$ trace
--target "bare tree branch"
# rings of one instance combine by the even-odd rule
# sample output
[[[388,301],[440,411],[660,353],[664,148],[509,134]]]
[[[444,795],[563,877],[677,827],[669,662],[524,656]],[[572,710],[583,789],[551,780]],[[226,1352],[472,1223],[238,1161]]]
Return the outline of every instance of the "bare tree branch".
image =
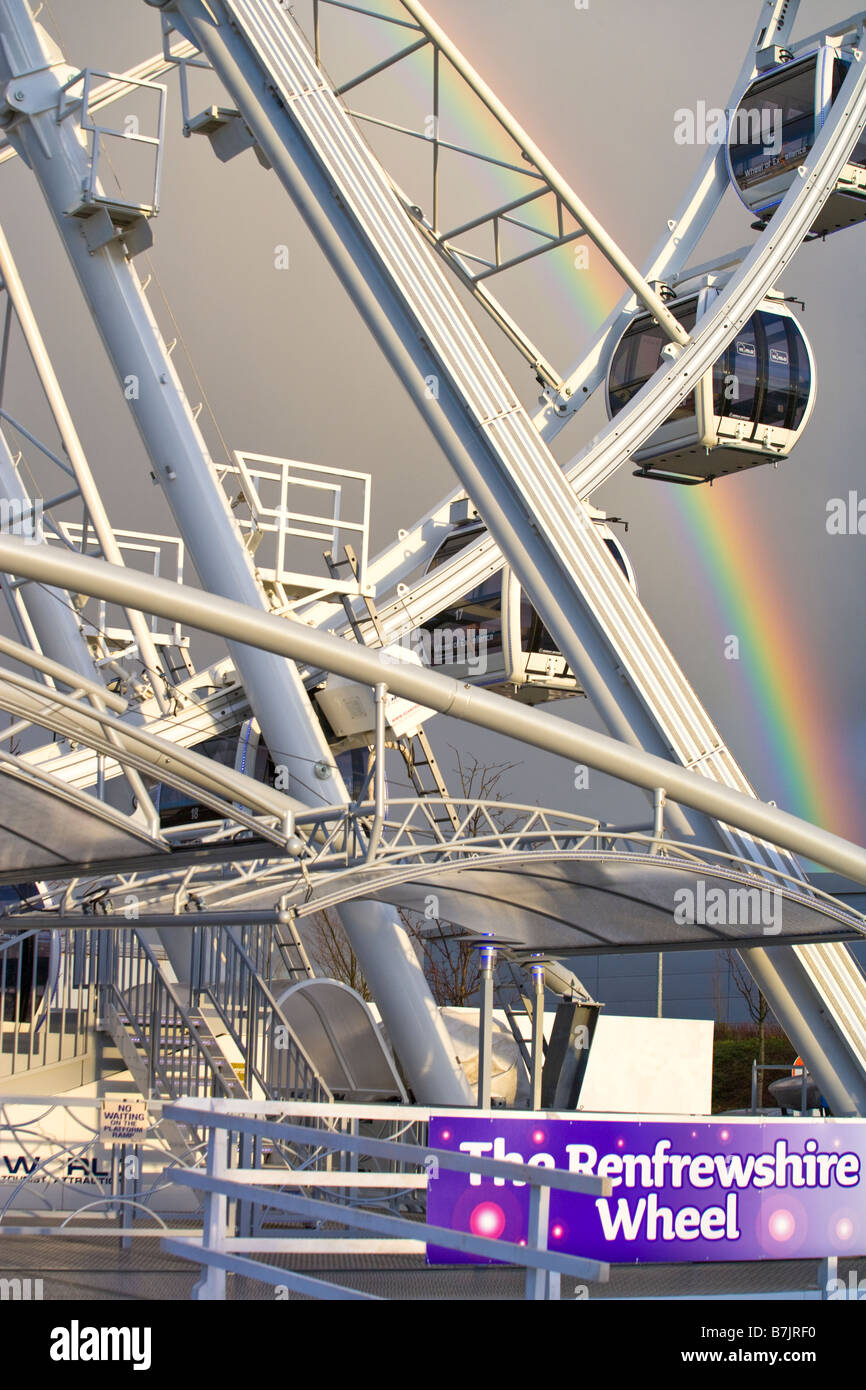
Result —
[[[311,917],[305,931],[306,943],[314,966],[326,977],[338,980],[350,986],[367,1002],[371,1001],[372,994],[361,970],[357,957],[351,947],[341,923],[329,910],[325,909]]]

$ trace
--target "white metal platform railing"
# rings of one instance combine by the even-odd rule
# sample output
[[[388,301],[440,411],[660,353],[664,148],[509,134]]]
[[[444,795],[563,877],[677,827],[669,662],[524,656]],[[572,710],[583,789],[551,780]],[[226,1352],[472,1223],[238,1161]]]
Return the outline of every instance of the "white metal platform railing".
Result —
[[[75,604],[98,667],[137,653],[136,635],[130,627],[128,617],[120,607],[103,600],[89,600],[77,595]],[[123,561],[157,577],[163,574],[178,583],[184,582],[185,545],[182,539],[172,535],[114,528],[114,535]],[[153,643],[159,648],[168,648],[174,664],[172,669],[181,677],[194,675],[189,653],[189,638],[177,621],[160,628],[155,618],[147,620]],[[103,552],[99,540],[91,528],[77,522],[60,522],[56,534],[47,533],[48,541],[66,542],[71,548],[85,554],[99,555]]]
[[[244,451],[234,450],[234,465],[216,465],[218,474],[261,581],[268,586],[273,602],[282,612],[318,593],[371,594],[367,573],[370,514],[370,474]],[[344,581],[312,569],[312,561],[321,562],[322,545],[339,552],[344,532],[359,549],[358,575]]]
[[[420,1254],[429,1242],[454,1251],[491,1258],[526,1269],[526,1298],[559,1299],[562,1273],[586,1281],[608,1282],[609,1266],[599,1261],[553,1253],[547,1249],[550,1193],[555,1189],[609,1196],[610,1180],[496,1160],[485,1159],[400,1141],[377,1139],[331,1128],[331,1119],[351,1115],[355,1124],[373,1111],[361,1107],[303,1106],[305,1124],[292,1123],[292,1115],[302,1118],[296,1106],[177,1103],[166,1108],[166,1117],[208,1131],[205,1170],[173,1170],[174,1181],[206,1195],[202,1238],[164,1239],[163,1249],[201,1264],[203,1276],[193,1295],[200,1300],[224,1300],[228,1271],[324,1299],[373,1299],[374,1295],[249,1257],[299,1253],[298,1236],[287,1232],[293,1218],[332,1222],[347,1229],[347,1235],[362,1231],[384,1237],[390,1252]],[[529,1235],[526,1246],[472,1235],[365,1208],[363,1190],[427,1185],[428,1172],[449,1169],[526,1182],[530,1185]],[[351,1176],[302,1173],[294,1183],[283,1167],[232,1165],[231,1133],[279,1144],[315,1145],[325,1155],[345,1154],[417,1170],[412,1184],[404,1172]],[[233,1205],[267,1209],[270,1234],[233,1236]],[[355,1187],[358,1202],[347,1210],[345,1201],[308,1197],[286,1189],[296,1185],[325,1187],[346,1184]],[[400,1107],[402,1120],[426,1121],[431,1112],[415,1107]],[[350,1241],[340,1236],[340,1250],[350,1249]],[[267,1116],[280,1115],[279,1123]]]
[[[62,933],[39,930],[8,931],[0,932],[0,1087],[38,1070],[81,1060],[92,1047],[96,1013],[97,933],[84,931],[63,937]]]

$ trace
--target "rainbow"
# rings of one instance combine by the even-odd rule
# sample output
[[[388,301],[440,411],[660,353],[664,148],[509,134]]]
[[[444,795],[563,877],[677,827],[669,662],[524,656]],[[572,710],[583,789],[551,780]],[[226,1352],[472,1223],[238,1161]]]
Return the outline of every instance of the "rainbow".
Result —
[[[754,732],[765,755],[767,788],[759,790],[783,808],[849,838],[866,843],[866,809],[843,732],[845,723],[837,690],[796,629],[789,602],[781,587],[786,561],[759,528],[751,507],[737,491],[736,478],[712,488],[668,487],[666,497],[672,525],[689,553],[690,571],[712,614],[720,647],[727,634],[738,636],[740,663],[755,724]],[[598,251],[590,246],[587,269],[576,269],[571,246],[538,259],[534,266],[573,325],[576,349],[595,334],[624,290],[618,277]],[[500,129],[472,93],[457,81],[449,90],[443,138],[469,146],[502,140]],[[527,181],[492,165],[473,165],[478,186],[502,201],[528,189]],[[430,71],[421,67],[426,58],[420,54],[399,65],[407,91],[416,97]]]
[[[727,479],[712,488],[671,488],[671,515],[691,553],[691,571],[712,599],[719,638],[734,633],[739,639],[739,657],[758,734],[765,751],[773,786],[767,793],[785,809],[845,836],[862,839],[865,831],[863,802],[841,731],[845,728],[838,693],[797,629],[788,596],[782,590],[785,560],[769,543],[751,505],[737,491],[737,479]]]

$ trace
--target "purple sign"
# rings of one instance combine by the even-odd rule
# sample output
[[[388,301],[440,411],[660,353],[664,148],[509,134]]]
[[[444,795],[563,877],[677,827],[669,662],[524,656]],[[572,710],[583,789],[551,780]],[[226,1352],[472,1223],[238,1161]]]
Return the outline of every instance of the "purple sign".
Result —
[[[612,1193],[606,1198],[551,1190],[548,1248],[612,1263],[807,1258],[866,1253],[866,1122],[855,1120],[759,1120],[721,1117],[712,1121],[551,1118],[542,1114],[519,1118],[512,1113],[499,1116],[462,1114],[430,1118],[429,1147],[609,1178]],[[441,1169],[428,1183],[428,1222],[447,1228],[518,1243],[527,1239],[529,1189],[524,1183]],[[427,1246],[430,1263],[484,1262],[440,1247]]]

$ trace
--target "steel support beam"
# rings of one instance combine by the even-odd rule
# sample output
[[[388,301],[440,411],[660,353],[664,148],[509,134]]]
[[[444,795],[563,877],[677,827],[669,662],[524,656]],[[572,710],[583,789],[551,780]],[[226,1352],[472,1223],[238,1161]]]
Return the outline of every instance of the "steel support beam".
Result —
[[[103,554],[111,563],[123,564],[123,557],[94,480],[84,451],[4,232],[0,227],[0,272],[61,438],[79,490]],[[168,710],[161,661],[151,634],[140,613],[133,611],[127,616],[143,664],[149,676],[156,700],[163,712]]]
[[[69,668],[90,683],[95,683],[96,671],[67,593],[56,588],[31,584],[18,592],[42,653],[65,668]],[[0,493],[12,502],[18,501],[25,507],[32,505],[32,501],[20,478],[4,433],[0,429]],[[34,536],[32,544],[46,544]]]

